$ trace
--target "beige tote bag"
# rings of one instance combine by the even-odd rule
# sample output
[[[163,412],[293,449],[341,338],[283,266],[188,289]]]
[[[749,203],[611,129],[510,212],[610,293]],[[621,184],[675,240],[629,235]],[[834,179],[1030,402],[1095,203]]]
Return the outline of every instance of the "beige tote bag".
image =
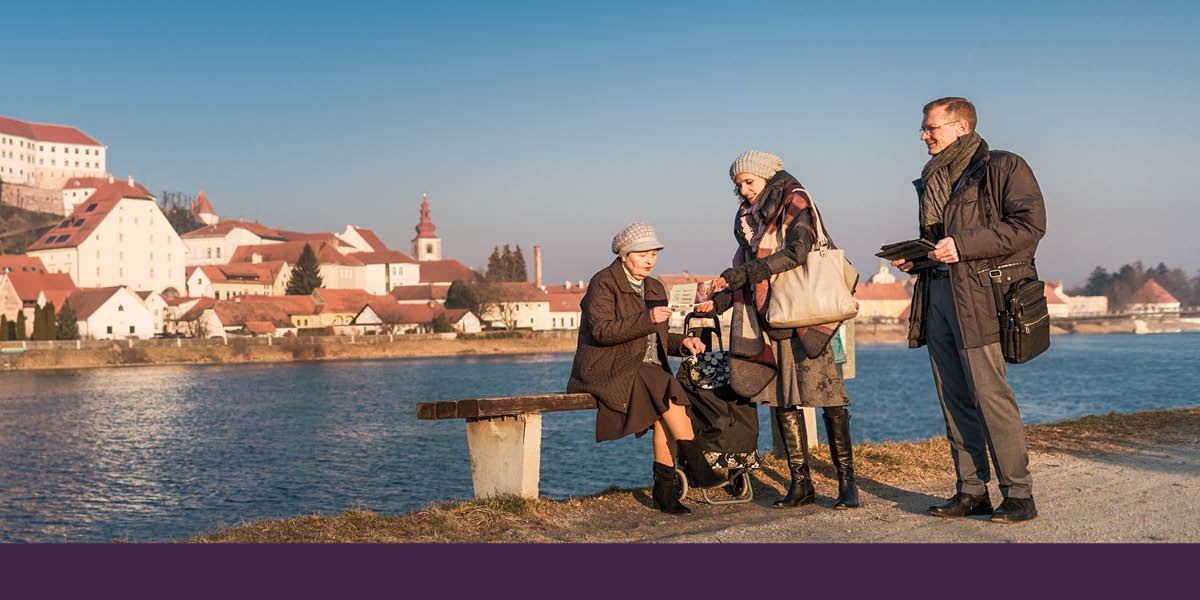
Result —
[[[859,275],[846,258],[842,250],[831,248],[828,237],[815,204],[811,204],[818,238],[804,265],[772,276],[770,298],[764,317],[770,327],[780,329],[839,323],[855,317],[858,312],[858,304],[852,293]],[[786,233],[780,228],[780,248]]]

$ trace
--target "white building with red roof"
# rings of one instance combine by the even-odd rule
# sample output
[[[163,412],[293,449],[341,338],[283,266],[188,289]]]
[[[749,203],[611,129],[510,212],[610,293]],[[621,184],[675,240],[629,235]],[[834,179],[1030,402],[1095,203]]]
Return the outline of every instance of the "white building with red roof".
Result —
[[[82,339],[122,339],[131,338],[144,339],[152,337],[156,332],[153,315],[139,296],[125,286],[111,286],[100,288],[78,288],[68,298],[78,323],[79,334]]]
[[[455,281],[474,282],[480,280],[481,276],[469,267],[459,261],[451,259],[431,261],[419,261],[419,283],[424,284],[444,286],[448,287]]]
[[[60,189],[70,178],[85,177],[106,177],[106,147],[101,143],[74,126],[29,122],[0,115],[0,178],[6,182],[50,189]]]
[[[480,309],[483,313],[480,317],[481,322],[488,327],[508,329],[531,329],[536,331],[552,329],[550,310],[550,298],[545,292],[528,282],[495,282],[488,285],[492,296],[484,301]]]
[[[420,284],[394,287],[389,294],[401,304],[426,304],[433,301],[444,305],[448,295],[449,286],[428,284]]]
[[[434,322],[440,314],[444,314],[453,331],[460,333],[477,333],[482,329],[479,320],[471,311],[464,309],[448,309],[435,302],[420,304],[405,304],[370,301],[355,317],[351,324],[359,327],[362,334],[418,334],[434,332]]]
[[[1154,278],[1150,277],[1145,282],[1129,299],[1126,306],[1127,312],[1142,314],[1179,315],[1181,306],[1181,302],[1161,286]]]
[[[260,223],[236,220],[226,220],[210,224],[182,235],[182,239],[187,249],[187,266],[224,264],[231,261],[234,253],[239,247],[282,243],[286,240],[281,232]]]
[[[189,296],[200,297],[211,297],[215,299],[229,299],[241,296],[273,296],[285,294],[291,268],[285,261],[268,261],[259,263],[236,262],[222,265],[205,265],[188,267],[187,292]]]
[[[567,285],[565,286],[545,286],[545,290],[549,303],[549,309],[550,329],[557,330],[577,330],[581,322],[581,301],[586,292],[586,286],[576,285]]]
[[[68,274],[77,285],[84,288],[124,286],[139,290],[180,293],[185,289],[185,265],[186,247],[158,206],[155,197],[143,186],[131,179],[102,184],[88,199],[78,205],[65,219],[28,247],[27,254],[41,259],[48,271]]]
[[[11,322],[15,322],[20,311],[25,313],[26,322],[32,324],[35,308],[43,307],[48,303],[53,303],[57,312],[62,306],[64,301],[76,288],[70,277],[65,274],[48,273],[43,271],[23,270],[0,272],[0,312]]]
[[[346,255],[358,260],[364,264],[364,272],[365,290],[373,294],[387,294],[394,288],[401,286],[414,286],[420,284],[420,267],[418,262],[411,257],[399,251],[384,250],[368,252],[354,252]]]

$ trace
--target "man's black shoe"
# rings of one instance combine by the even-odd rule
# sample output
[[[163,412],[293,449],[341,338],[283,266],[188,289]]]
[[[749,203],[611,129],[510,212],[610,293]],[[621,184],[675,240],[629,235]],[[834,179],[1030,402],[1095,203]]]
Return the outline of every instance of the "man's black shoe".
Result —
[[[968,516],[991,515],[993,511],[989,498],[986,492],[982,495],[975,495],[960,492],[942,504],[930,506],[927,511],[931,515],[940,517],[953,518]]]
[[[1006,498],[992,514],[991,521],[999,523],[1016,523],[1030,520],[1036,518],[1038,515],[1033,498]]]

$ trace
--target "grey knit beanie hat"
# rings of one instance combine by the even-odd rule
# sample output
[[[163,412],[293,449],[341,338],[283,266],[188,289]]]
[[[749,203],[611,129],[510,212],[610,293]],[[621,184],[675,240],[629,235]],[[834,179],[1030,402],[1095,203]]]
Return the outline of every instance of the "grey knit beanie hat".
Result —
[[[770,180],[776,173],[784,168],[782,159],[778,156],[765,152],[754,150],[749,150],[737,158],[731,166],[729,175],[732,180],[740,173],[749,173]]]
[[[657,238],[655,230],[650,224],[635,222],[622,229],[613,239],[611,248],[613,253],[624,257],[629,253],[663,249],[663,245]]]

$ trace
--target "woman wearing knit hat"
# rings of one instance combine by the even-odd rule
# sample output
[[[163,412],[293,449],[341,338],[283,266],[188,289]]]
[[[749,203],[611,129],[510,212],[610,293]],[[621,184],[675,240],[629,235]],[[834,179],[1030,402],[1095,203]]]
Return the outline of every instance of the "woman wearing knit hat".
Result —
[[[619,439],[631,433],[639,437],[653,428],[653,499],[664,513],[685,515],[692,512],[680,503],[675,481],[675,457],[679,459],[689,483],[698,488],[713,488],[726,484],[728,480],[715,473],[694,441],[693,431],[686,407],[689,403],[685,392],[669,370],[667,354],[679,356],[681,349],[693,353],[703,352],[704,346],[699,339],[668,332],[668,320],[671,314],[664,285],[650,276],[662,247],[652,226],[644,223],[632,223],[615,236],[610,250],[618,256],[609,266],[592,276],[581,304],[582,318],[568,391],[592,393],[598,400],[596,442]]]
[[[839,324],[783,330],[770,328],[761,316],[771,294],[770,276],[803,266],[817,238],[813,213],[816,209],[804,187],[783,168],[783,161],[776,155],[751,149],[734,160],[729,173],[740,201],[733,228],[738,247],[733,258],[733,266],[722,273],[717,285],[727,284],[728,288],[713,297],[718,312],[734,307],[729,345],[733,361],[731,377],[734,388],[755,402],[771,406],[786,453],[791,477],[789,492],[773,506],[790,507],[815,503],[815,493],[809,469],[808,443],[801,407],[823,407],[823,418],[838,479],[838,495],[834,505],[837,509],[858,507],[849,424],[848,396],[828,343]],[[750,365],[761,371],[761,365],[773,365],[776,376],[749,381]]]

